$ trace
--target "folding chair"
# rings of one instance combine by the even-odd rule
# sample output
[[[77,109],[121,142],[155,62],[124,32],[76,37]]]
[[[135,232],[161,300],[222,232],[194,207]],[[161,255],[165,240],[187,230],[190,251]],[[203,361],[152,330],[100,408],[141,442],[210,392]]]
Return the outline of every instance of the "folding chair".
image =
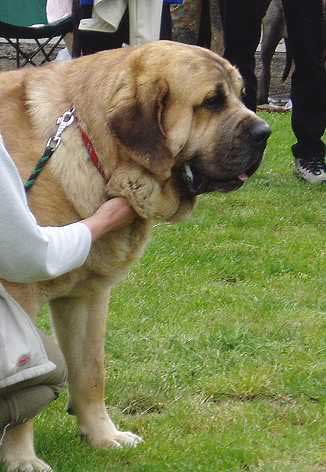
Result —
[[[1,0],[0,5],[0,37],[4,38],[16,51],[16,62],[17,68],[22,67],[28,64],[35,66],[51,61],[51,55],[63,39],[65,35],[73,30],[73,26],[71,17],[67,16],[60,20],[52,23],[47,23],[46,12],[46,0]],[[27,51],[26,47],[23,46],[21,40],[33,40],[28,45],[30,50],[32,43],[32,50]]]

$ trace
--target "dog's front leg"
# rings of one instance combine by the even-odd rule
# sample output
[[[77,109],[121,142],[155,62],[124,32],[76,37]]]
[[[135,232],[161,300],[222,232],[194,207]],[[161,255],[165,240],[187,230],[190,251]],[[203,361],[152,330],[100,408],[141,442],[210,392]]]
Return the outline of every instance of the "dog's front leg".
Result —
[[[51,467],[37,457],[34,450],[33,439],[33,430],[32,421],[28,421],[27,423],[20,424],[6,432],[4,436],[2,445],[0,447],[0,462],[4,463],[8,472],[15,471],[15,472],[26,471],[44,472],[52,470]]]
[[[59,299],[51,302],[51,309],[58,338],[67,363],[69,387],[73,413],[78,417],[81,435],[86,438],[93,447],[101,448],[127,446],[136,446],[142,439],[130,432],[122,432],[117,429],[108,415],[104,401],[104,342],[108,295],[107,290],[93,290],[83,298],[69,298]]]

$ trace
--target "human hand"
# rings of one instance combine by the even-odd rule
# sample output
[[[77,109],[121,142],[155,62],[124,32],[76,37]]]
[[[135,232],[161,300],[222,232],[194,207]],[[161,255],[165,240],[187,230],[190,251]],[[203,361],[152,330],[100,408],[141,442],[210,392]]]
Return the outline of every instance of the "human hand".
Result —
[[[125,198],[117,197],[103,203],[93,215],[86,219],[80,222],[84,224],[89,228],[92,236],[92,241],[95,241],[105,234],[111,231],[115,231],[129,225],[134,221],[136,214]]]

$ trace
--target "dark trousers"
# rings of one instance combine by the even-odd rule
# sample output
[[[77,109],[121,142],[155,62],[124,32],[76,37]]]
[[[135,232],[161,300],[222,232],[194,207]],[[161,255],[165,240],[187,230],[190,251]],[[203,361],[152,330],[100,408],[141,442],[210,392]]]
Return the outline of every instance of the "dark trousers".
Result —
[[[244,80],[246,92],[243,100],[246,106],[256,112],[257,98],[257,81],[255,73],[255,52],[259,43],[261,32],[261,23],[269,2],[266,0],[221,0],[221,12],[224,31],[225,57],[227,59],[238,68]]]
[[[288,30],[289,41],[295,64],[295,71],[292,77],[291,97],[293,102],[292,125],[297,142],[292,149],[294,156],[304,159],[321,158],[325,152],[325,148],[321,138],[326,126],[326,85],[325,70],[323,62],[323,51],[325,44],[323,34],[325,27],[323,20],[322,0],[283,0]],[[261,30],[261,22],[269,2],[265,0],[221,0],[225,45],[225,57],[233,64],[237,66],[244,79],[246,90],[244,101],[247,107],[255,111],[256,107],[257,82],[255,74],[255,52],[259,42]]]
[[[325,146],[321,140],[326,126],[326,75],[323,58],[325,45],[324,39],[325,25],[323,18],[322,0],[283,0],[288,31],[289,41],[295,64],[295,70],[292,76],[291,96],[293,104],[292,119],[292,127],[298,141],[292,148],[294,156],[303,159],[321,159],[325,153]]]

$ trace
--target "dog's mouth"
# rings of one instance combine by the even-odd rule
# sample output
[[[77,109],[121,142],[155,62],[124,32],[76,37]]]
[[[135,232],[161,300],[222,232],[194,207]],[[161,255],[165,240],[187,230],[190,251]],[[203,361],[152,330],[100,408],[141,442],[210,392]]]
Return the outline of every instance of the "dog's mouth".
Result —
[[[252,176],[260,165],[261,160],[260,157],[257,161],[246,169],[242,171],[237,175],[227,178],[219,179],[208,177],[204,172],[200,171],[193,161],[185,163],[178,171],[178,179],[183,184],[181,184],[183,192],[187,192],[190,197],[193,197],[205,193],[218,191],[219,192],[230,192],[238,189]]]

